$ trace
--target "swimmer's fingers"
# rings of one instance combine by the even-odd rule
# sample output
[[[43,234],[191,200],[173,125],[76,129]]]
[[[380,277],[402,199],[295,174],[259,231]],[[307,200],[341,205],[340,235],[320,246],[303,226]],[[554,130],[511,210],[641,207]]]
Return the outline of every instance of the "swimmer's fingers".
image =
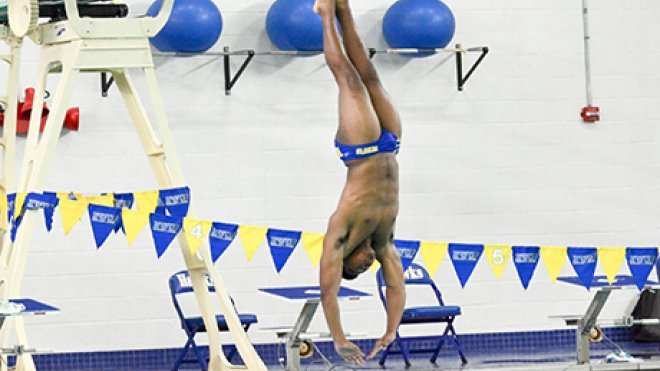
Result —
[[[360,365],[364,365],[365,362],[364,357],[365,356],[361,349],[354,344],[350,342],[347,343],[340,346],[336,349],[339,355],[346,361],[355,364]]]
[[[377,341],[368,357],[366,358],[369,360],[374,358],[380,351],[385,351],[383,350],[387,349],[387,345],[382,340],[378,340],[380,341]]]
[[[368,360],[372,359],[381,351],[382,351],[386,350],[389,345],[391,344],[395,337],[395,335],[393,334],[387,333],[382,337],[378,340],[376,342],[373,349],[367,358]]]

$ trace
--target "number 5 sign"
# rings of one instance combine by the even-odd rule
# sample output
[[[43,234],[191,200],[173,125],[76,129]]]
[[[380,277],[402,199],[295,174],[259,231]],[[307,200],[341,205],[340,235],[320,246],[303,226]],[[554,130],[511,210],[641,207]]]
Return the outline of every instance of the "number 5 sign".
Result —
[[[491,268],[494,274],[498,280],[500,279],[509,259],[511,255],[511,246],[499,245],[484,245],[484,252]]]

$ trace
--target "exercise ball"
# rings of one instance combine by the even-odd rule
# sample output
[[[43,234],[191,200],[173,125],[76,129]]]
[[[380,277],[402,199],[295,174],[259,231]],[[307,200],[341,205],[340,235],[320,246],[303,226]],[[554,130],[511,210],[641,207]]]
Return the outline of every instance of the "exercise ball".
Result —
[[[321,18],[313,11],[313,7],[315,0],[277,0],[271,6],[267,14],[266,21],[266,27],[267,33],[271,41],[281,50],[306,51],[319,51],[323,50],[323,31]]]
[[[455,19],[451,10],[447,5],[438,0],[397,0],[385,13],[382,24],[384,37],[388,45],[392,48],[409,48],[428,49],[443,48],[447,46],[454,36],[455,28]],[[417,53],[413,56],[428,56],[430,53]]]
[[[215,4],[210,0],[175,0],[171,14],[167,22],[157,35],[149,39],[151,44],[157,49],[163,52],[199,53],[206,51],[216,43],[221,33],[223,24],[221,13]],[[147,15],[154,16],[159,12],[163,0],[157,0],[147,9]]]

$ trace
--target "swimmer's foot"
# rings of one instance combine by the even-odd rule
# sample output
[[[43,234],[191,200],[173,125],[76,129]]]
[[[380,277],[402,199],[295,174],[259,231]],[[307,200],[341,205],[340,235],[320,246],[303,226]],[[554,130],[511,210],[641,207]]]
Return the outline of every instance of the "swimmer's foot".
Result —
[[[324,14],[328,14],[328,12],[334,13],[335,11],[335,0],[316,0],[316,1],[313,7],[314,12],[322,16]]]

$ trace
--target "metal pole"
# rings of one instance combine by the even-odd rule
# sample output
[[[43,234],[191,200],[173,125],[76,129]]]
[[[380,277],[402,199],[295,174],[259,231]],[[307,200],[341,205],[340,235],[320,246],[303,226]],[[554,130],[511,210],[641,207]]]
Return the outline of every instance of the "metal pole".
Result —
[[[582,0],[583,19],[584,41],[585,74],[586,92],[587,102],[587,106],[591,108],[593,101],[592,102],[591,80],[590,52],[590,37],[589,33],[588,12],[588,0]]]

